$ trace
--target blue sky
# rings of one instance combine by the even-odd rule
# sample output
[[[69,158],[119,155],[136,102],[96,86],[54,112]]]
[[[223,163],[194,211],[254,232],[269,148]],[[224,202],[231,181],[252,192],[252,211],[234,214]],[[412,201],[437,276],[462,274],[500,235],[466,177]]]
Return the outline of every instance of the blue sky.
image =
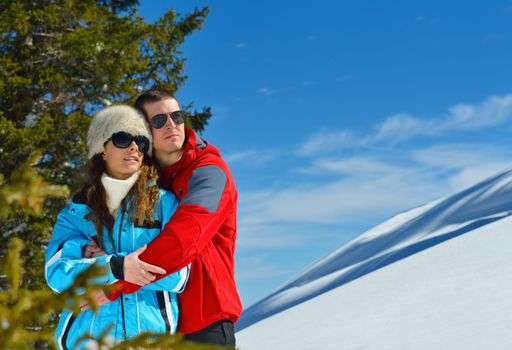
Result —
[[[313,262],[368,229],[397,213],[453,193],[512,165],[512,1],[267,1],[146,1],[141,1],[140,14],[151,22],[169,7],[186,14],[196,6],[210,6],[210,13],[202,30],[193,34],[181,48],[187,60],[185,70],[189,78],[177,95],[183,104],[194,102],[194,107],[210,106],[214,114],[203,136],[218,147],[232,170],[239,192],[238,237],[236,259],[236,277],[243,304],[247,307],[273,291]]]

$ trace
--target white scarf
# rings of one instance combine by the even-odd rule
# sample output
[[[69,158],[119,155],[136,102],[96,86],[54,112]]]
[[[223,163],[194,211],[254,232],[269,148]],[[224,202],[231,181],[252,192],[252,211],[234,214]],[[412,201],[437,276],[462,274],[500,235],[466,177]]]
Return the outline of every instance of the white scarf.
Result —
[[[140,171],[138,171],[132,175],[128,178],[124,180],[116,179],[109,176],[105,173],[102,174],[101,181],[106,191],[107,205],[111,214],[114,215],[114,214],[120,206],[122,200],[124,199],[139,177]]]

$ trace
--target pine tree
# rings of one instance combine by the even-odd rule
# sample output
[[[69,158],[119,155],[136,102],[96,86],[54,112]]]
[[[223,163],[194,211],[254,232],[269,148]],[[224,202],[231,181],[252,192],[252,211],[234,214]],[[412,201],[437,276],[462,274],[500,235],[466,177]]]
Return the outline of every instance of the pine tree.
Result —
[[[161,86],[174,93],[185,83],[184,60],[178,48],[190,34],[201,28],[209,8],[196,9],[191,13],[181,16],[171,9],[154,23],[147,23],[137,15],[137,0],[40,0],[22,1],[0,0],[0,194],[0,207],[4,214],[0,221],[0,259],[6,254],[7,239],[18,236],[25,243],[26,271],[24,282],[31,289],[41,289],[45,285],[42,266],[45,246],[49,240],[57,212],[65,205],[64,194],[76,192],[81,184],[85,157],[85,137],[92,113],[110,103],[121,102],[132,103],[141,91],[155,85]],[[190,103],[187,111],[196,130],[202,131],[210,115],[210,108],[193,111]],[[40,201],[35,207],[27,206],[23,199],[23,186],[32,189]],[[17,183],[19,196],[7,195],[8,190],[16,192],[12,183]],[[21,168],[26,179],[21,179]],[[48,194],[61,194],[59,198]]]
[[[137,0],[46,0],[22,1],[0,0],[0,214],[0,258],[5,257],[8,238],[18,237],[25,243],[24,254],[26,258],[24,284],[35,290],[45,287],[42,265],[45,246],[49,240],[57,212],[65,205],[65,195],[77,191],[82,182],[83,166],[85,162],[85,138],[91,115],[106,104],[118,102],[132,103],[140,91],[155,85],[161,86],[174,93],[185,83],[184,60],[178,48],[190,34],[201,27],[208,13],[208,8],[196,9],[191,13],[181,16],[171,9],[154,23],[147,23],[137,15]],[[205,108],[201,111],[193,111],[190,103],[188,113],[195,128],[201,132],[210,116],[210,108]],[[0,289],[6,286],[0,278]],[[30,197],[23,189],[32,191]],[[27,200],[37,201],[29,206]]]

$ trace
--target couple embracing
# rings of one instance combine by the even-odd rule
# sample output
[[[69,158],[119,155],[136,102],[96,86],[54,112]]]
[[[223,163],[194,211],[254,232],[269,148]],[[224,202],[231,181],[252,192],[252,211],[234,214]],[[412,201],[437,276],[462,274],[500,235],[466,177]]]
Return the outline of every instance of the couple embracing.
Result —
[[[71,286],[76,276],[92,265],[99,266],[105,273],[95,279],[96,284],[113,285],[108,296],[100,288],[91,294],[98,308],[96,314],[84,300],[78,315],[66,310],[61,314],[55,337],[59,349],[86,349],[88,340],[83,337],[97,338],[108,329],[107,337],[112,343],[137,336],[140,332],[168,333],[181,332],[188,341],[235,346],[233,323],[240,317],[241,305],[234,279],[234,254],[236,235],[236,212],[237,194],[232,175],[216,148],[209,144],[191,129],[185,127],[185,117],[175,97],[163,89],[154,88],[139,96],[134,108],[124,105],[107,106],[93,117],[87,136],[88,170],[84,187],[59,214],[46,252],[45,277],[50,287],[58,293]]]

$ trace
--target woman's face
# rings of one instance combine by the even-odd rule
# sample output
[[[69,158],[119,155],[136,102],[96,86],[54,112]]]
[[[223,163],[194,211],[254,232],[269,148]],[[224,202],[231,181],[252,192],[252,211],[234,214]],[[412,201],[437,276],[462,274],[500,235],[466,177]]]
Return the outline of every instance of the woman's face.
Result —
[[[119,148],[114,145],[110,139],[105,145],[105,150],[103,153],[103,159],[105,162],[107,174],[112,178],[121,179],[126,179],[132,175],[140,169],[144,156],[144,155],[138,148],[134,141],[126,148]]]

